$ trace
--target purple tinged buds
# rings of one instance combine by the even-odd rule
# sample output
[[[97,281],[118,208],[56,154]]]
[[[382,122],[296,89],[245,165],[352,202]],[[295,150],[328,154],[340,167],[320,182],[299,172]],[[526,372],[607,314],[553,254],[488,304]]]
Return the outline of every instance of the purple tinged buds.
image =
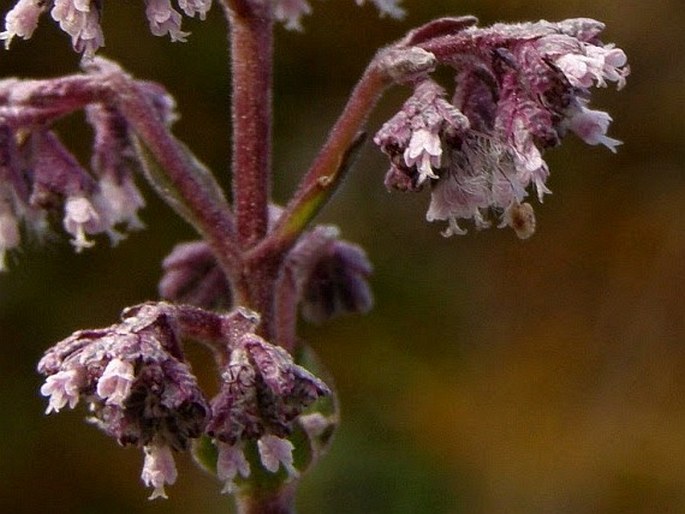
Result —
[[[621,89],[629,72],[625,53],[611,44],[604,45],[597,37],[605,25],[590,19],[565,20],[559,23],[541,22],[510,25],[498,24],[488,28],[477,28],[473,17],[437,20],[411,32],[394,47],[397,51],[417,47],[431,53],[438,63],[453,68],[456,74],[454,91],[450,101],[443,89],[425,75],[415,81],[413,94],[398,113],[379,130],[373,141],[390,157],[391,167],[384,181],[388,187],[405,191],[419,191],[422,185],[430,185],[431,201],[426,217],[429,221],[444,220],[449,224],[443,235],[463,234],[467,231],[459,226],[460,219],[472,220],[477,229],[488,227],[494,217],[498,226],[511,226],[520,238],[528,237],[535,231],[535,219],[531,204],[524,203],[531,185],[540,199],[549,192],[545,184],[550,171],[542,157],[543,150],[557,145],[569,130],[591,145],[602,144],[614,152],[621,142],[606,135],[611,119],[607,113],[587,108],[590,86],[604,87],[612,81]]]
[[[339,231],[337,227],[328,225],[320,225],[303,235],[288,257],[286,268],[292,274],[304,318],[312,323],[321,323],[342,314],[351,313],[367,313],[373,305],[373,296],[367,280],[372,273],[372,265],[361,247],[339,239]]]
[[[373,305],[373,297],[368,281],[372,271],[372,265],[361,247],[339,239],[340,232],[336,226],[320,225],[302,234],[299,241],[287,256],[280,285],[292,288],[291,306],[293,310],[299,305],[306,320],[315,323],[320,323],[343,314],[352,313],[367,313]],[[163,262],[164,273],[158,287],[161,297],[171,301],[190,304],[206,308],[224,307],[230,305],[231,293],[230,285],[217,263],[208,244],[202,241],[178,244]],[[276,209],[271,208],[273,216],[279,215]]]
[[[209,308],[229,307],[231,303],[231,291],[230,286],[223,272],[219,267],[215,258],[208,244],[203,241],[195,241],[176,245],[171,252],[162,262],[163,274],[158,287],[161,298],[169,300]]]

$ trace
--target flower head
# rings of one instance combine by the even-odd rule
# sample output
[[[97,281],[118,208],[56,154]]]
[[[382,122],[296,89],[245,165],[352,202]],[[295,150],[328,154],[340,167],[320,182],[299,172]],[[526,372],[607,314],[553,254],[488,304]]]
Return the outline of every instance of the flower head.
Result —
[[[139,158],[129,123],[119,111],[108,87],[109,81],[115,78],[130,80],[116,64],[99,58],[90,62],[85,73],[48,80],[0,79],[0,269],[4,268],[4,257],[7,251],[18,247],[21,239],[19,229],[23,225],[33,234],[44,230],[48,217],[61,216],[63,229],[70,235],[72,244],[77,252],[94,245],[92,236],[106,233],[113,245],[125,237],[121,230],[137,230],[144,227],[137,214],[145,203],[134,182],[134,174],[139,170]],[[93,130],[94,136],[90,166],[85,168],[67,147],[57,133],[54,126],[61,118],[80,109],[86,110],[86,119]],[[153,107],[155,115],[168,124],[174,120],[174,102],[160,86],[139,80],[136,85]]]
[[[146,454],[142,477],[144,482],[155,489],[151,498],[164,497],[164,484],[172,484],[177,476],[171,452],[187,449],[190,440],[198,437],[202,434],[210,414],[210,409],[188,365],[184,362],[180,347],[180,328],[173,317],[174,311],[164,306],[145,305],[127,311],[122,322],[103,329],[77,332],[47,351],[38,365],[38,371],[46,376],[45,384],[41,388],[41,394],[49,398],[47,413],[56,412],[66,406],[74,408],[80,400],[88,404],[92,422],[123,445],[133,445],[143,448]]]
[[[566,20],[559,23],[541,22],[514,25],[498,24],[488,28],[477,28],[473,18],[440,19],[412,32],[392,50],[411,52],[417,47],[432,54],[438,63],[451,67],[456,73],[456,85],[450,102],[443,90],[429,76],[430,70],[414,79],[414,93],[395,116],[381,128],[374,140],[390,158],[391,168],[386,177],[386,186],[405,191],[418,191],[424,183],[431,186],[431,202],[426,216],[429,221],[442,220],[449,222],[443,235],[464,234],[458,220],[472,220],[477,228],[489,227],[494,217],[500,226],[511,226],[521,238],[529,237],[536,226],[531,204],[523,203],[532,186],[540,199],[550,191],[545,184],[550,171],[542,157],[543,150],[558,145],[568,130],[573,132],[590,145],[604,144],[613,152],[621,142],[606,135],[611,118],[606,112],[588,109],[589,87],[615,82],[621,89],[629,72],[624,52],[613,45],[604,45],[597,37],[603,28],[601,23],[587,19]]]
[[[246,479],[251,473],[243,452],[244,444],[258,444],[261,462],[267,471],[276,472],[282,463],[290,478],[298,475],[292,460],[293,445],[287,438],[293,429],[293,423],[317,398],[330,395],[331,391],[324,383],[304,368],[294,363],[293,359],[283,348],[272,345],[254,333],[256,326],[254,314],[245,309],[237,309],[228,315],[224,323],[224,333],[227,337],[230,357],[222,372],[220,391],[211,401],[212,417],[207,426],[206,433],[215,440],[218,450],[217,475],[225,483],[224,492],[235,492],[235,479],[239,475]]]

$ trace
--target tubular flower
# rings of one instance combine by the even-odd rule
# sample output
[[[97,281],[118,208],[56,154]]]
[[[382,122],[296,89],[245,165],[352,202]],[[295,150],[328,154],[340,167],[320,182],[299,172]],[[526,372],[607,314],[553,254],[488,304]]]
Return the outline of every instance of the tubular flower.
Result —
[[[543,150],[558,145],[569,130],[591,145],[602,144],[614,152],[621,142],[606,135],[611,118],[607,113],[588,108],[590,86],[604,87],[612,81],[621,89],[629,72],[625,53],[611,44],[604,45],[597,37],[605,25],[591,19],[575,19],[554,23],[544,21],[515,25],[496,24],[488,28],[477,28],[473,17],[438,20],[413,31],[390,50],[411,52],[418,48],[431,53],[438,63],[452,68],[455,73],[455,88],[449,101],[445,91],[430,78],[429,71],[414,79],[414,92],[397,114],[380,129],[373,141],[390,157],[391,168],[386,177],[387,187],[405,191],[418,191],[424,183],[430,185],[431,201],[426,216],[429,221],[442,220],[449,222],[444,235],[465,234],[458,220],[472,220],[477,228],[489,227],[494,217],[500,227],[511,226],[521,238],[529,237],[536,230],[533,207],[524,201],[533,187],[540,201],[550,191],[545,184],[550,171],[542,157]]]

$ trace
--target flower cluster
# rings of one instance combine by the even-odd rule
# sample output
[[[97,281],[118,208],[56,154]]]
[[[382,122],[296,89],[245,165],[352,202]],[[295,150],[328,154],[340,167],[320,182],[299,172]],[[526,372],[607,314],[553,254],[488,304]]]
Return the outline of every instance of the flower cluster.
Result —
[[[477,228],[488,227],[494,214],[500,226],[511,226],[521,238],[529,237],[535,231],[535,219],[531,204],[524,203],[529,186],[534,186],[540,200],[549,191],[545,184],[550,171],[541,156],[545,149],[558,145],[569,130],[591,145],[603,144],[613,152],[621,142],[606,135],[611,118],[607,113],[588,108],[590,87],[615,82],[621,89],[629,72],[624,52],[611,44],[603,44],[597,37],[604,27],[600,22],[588,19],[567,20],[559,23],[540,22],[516,25],[497,24],[489,28],[477,28],[473,17],[439,20],[413,31],[392,50],[408,52],[419,48],[432,54],[438,63],[451,67],[456,73],[456,85],[451,97],[426,73],[414,79],[414,92],[399,112],[378,131],[374,141],[391,159],[391,168],[386,177],[386,186],[405,191],[416,191],[428,184],[431,190],[431,202],[426,216],[429,221],[444,220],[449,224],[445,236],[464,233],[457,220],[470,218]]]
[[[131,231],[143,227],[136,213],[145,203],[134,183],[133,175],[139,166],[130,126],[124,116],[118,111],[107,90],[107,82],[112,76],[124,73],[110,62],[99,59],[90,66],[87,73],[49,80],[26,80],[6,79],[0,81],[0,270],[4,269],[6,252],[20,245],[20,225],[39,235],[46,231],[48,216],[61,212],[63,228],[72,236],[72,244],[78,252],[94,244],[87,235],[106,233],[114,244],[123,237],[117,228],[123,225]],[[86,118],[94,133],[90,170],[86,170],[66,147],[52,126],[63,117],[79,109],[85,109]],[[157,115],[169,124],[173,119],[174,100],[155,84],[140,81],[137,85],[157,111]]]
[[[160,303],[148,303],[124,310],[122,322],[103,329],[79,331],[48,350],[38,364],[38,371],[47,377],[40,393],[50,398],[46,413],[57,412],[66,406],[74,408],[81,400],[88,405],[92,422],[123,445],[132,445],[144,449],[143,482],[154,489],[151,498],[165,497],[164,485],[175,483],[177,476],[173,453],[188,449],[190,441],[205,434],[214,439],[218,448],[217,476],[226,484],[225,491],[233,492],[236,473],[248,477],[251,469],[242,450],[246,443],[256,442],[263,468],[275,473],[282,464],[290,476],[295,477],[298,473],[293,464],[293,444],[287,439],[293,423],[315,399],[332,393],[323,382],[294,362],[286,351],[269,343],[254,333],[260,318],[248,309],[238,308],[227,314],[221,315],[194,307]],[[182,339],[195,339],[215,345],[219,361],[225,360],[220,391],[213,400],[207,401],[184,357]]]
[[[123,445],[134,445],[145,449],[143,481],[154,488],[153,497],[164,496],[164,484],[172,484],[176,478],[176,471],[171,451],[187,450],[189,440],[201,436],[209,417],[210,409],[190,368],[184,361],[180,343],[180,329],[176,320],[164,310],[149,305],[125,312],[122,322],[104,329],[79,331],[47,351],[38,364],[38,371],[48,377],[40,392],[50,398],[46,413],[57,412],[68,404],[71,409],[81,400],[87,403],[94,423]]]
[[[104,45],[104,38],[100,23],[103,5],[101,0],[19,0],[13,9],[7,13],[5,20],[5,31],[0,34],[0,39],[5,39],[5,46],[9,46],[13,38],[17,36],[26,39],[31,37],[37,26],[39,18],[43,12],[49,10],[52,17],[71,38],[74,50],[83,54],[87,57],[92,57],[99,48]],[[154,35],[161,36],[168,34],[172,41],[183,41],[190,34],[181,30],[182,15],[172,7],[170,0],[145,0],[145,11],[151,31]],[[178,0],[178,6],[188,17],[193,17],[197,14],[203,20],[211,6],[211,0]]]
[[[292,289],[293,307],[300,306],[304,319],[314,323],[321,323],[344,313],[367,313],[371,308],[374,301],[368,281],[372,267],[362,247],[339,239],[340,232],[337,227],[329,225],[318,225],[302,235],[298,243],[287,256],[279,287]],[[168,300],[209,308],[225,307],[230,305],[231,287],[221,270],[208,244],[202,241],[193,241],[177,245],[163,261],[164,274],[159,284],[160,297]],[[280,215],[280,210],[272,207],[272,218]]]
[[[18,0],[13,9],[8,12],[5,18],[5,30],[0,33],[0,40],[5,40],[5,46],[9,47],[14,37],[29,39],[37,27],[40,16],[48,10],[61,29],[70,36],[74,50],[90,59],[104,43],[104,37],[101,26],[103,4],[102,0]],[[145,0],[145,12],[151,33],[156,36],[169,36],[172,41],[184,42],[190,33],[182,30],[182,14],[172,6],[171,0]],[[289,30],[301,30],[301,16],[311,13],[311,7],[306,0],[268,0],[271,4],[272,13],[275,19],[283,23]],[[211,7],[212,0],[176,0],[177,6],[188,17],[198,16],[203,21]],[[377,7],[381,14],[400,19],[404,14],[404,10],[398,6],[400,0],[369,0]],[[363,5],[366,0],[355,0],[358,5]]]
[[[250,313],[240,309],[234,311],[232,323],[239,326],[230,330],[229,345],[231,349],[229,360],[223,370],[220,391],[211,402],[212,418],[207,427],[207,432],[216,442],[218,448],[217,477],[225,483],[224,492],[233,492],[235,488],[234,480],[238,474],[245,478],[250,475],[250,468],[242,449],[248,441],[257,441],[261,463],[269,471],[276,472],[282,464],[289,477],[297,477],[299,473],[293,464],[293,445],[287,438],[292,429],[292,422],[317,398],[331,394],[327,386],[308,371],[294,363],[291,356],[283,348],[272,345],[254,333],[250,326],[254,321]]]

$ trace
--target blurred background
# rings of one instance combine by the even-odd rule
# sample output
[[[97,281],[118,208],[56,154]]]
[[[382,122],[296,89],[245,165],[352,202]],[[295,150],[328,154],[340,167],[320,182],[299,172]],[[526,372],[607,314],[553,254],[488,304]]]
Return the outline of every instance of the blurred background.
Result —
[[[685,513],[685,301],[680,287],[685,287],[685,11],[681,0],[536,0],[532,1],[404,0],[410,15],[402,22],[379,18],[372,7],[357,8],[352,0],[313,1],[314,14],[304,19],[304,34],[278,29],[275,89],[275,199],[285,202],[375,49],[401,36],[407,29],[441,15],[475,14],[484,23],[588,16],[607,22],[603,39],[626,49],[633,72],[624,91],[600,90],[594,94],[593,108],[610,111],[615,120],[609,135],[625,141],[617,155],[568,137],[563,146],[544,155],[552,171],[545,205],[537,205],[538,232],[524,243],[509,230],[491,230],[445,240],[424,218],[429,196],[388,193],[382,183],[387,164],[379,151],[369,145],[342,190],[319,218],[340,225],[346,238],[364,245],[374,264],[375,310],[367,317],[344,318],[322,327],[302,326],[302,333],[334,374],[341,399],[343,422],[331,452],[300,487],[299,513],[437,513]],[[185,458],[178,458],[180,476],[167,501],[149,502],[139,479],[142,456],[137,450],[124,450],[83,421],[83,410],[46,417],[34,365],[47,347],[76,330],[110,325],[125,306],[155,298],[160,262],[177,241],[194,238],[192,231],[146,189],[149,205],[142,214],[149,230],[134,234],[113,250],[103,238],[94,249],[75,256],[63,235],[43,248],[28,248],[11,260],[11,272],[0,276],[0,513],[223,513],[231,511],[217,484]],[[174,131],[228,184],[229,140],[229,81],[224,20],[216,7],[204,23],[186,20],[183,27],[194,32],[185,45],[149,35],[141,1],[106,2],[104,28],[107,45],[101,54],[116,59],[137,76],[161,82],[176,96],[182,116]],[[46,77],[76,71],[79,60],[47,14],[30,41],[15,40],[12,51],[0,53],[0,76]],[[371,133],[396,110],[408,92],[397,89],[383,100],[370,122]],[[79,117],[65,121],[62,133],[85,155],[89,144]],[[14,2],[0,0],[3,15]]]

